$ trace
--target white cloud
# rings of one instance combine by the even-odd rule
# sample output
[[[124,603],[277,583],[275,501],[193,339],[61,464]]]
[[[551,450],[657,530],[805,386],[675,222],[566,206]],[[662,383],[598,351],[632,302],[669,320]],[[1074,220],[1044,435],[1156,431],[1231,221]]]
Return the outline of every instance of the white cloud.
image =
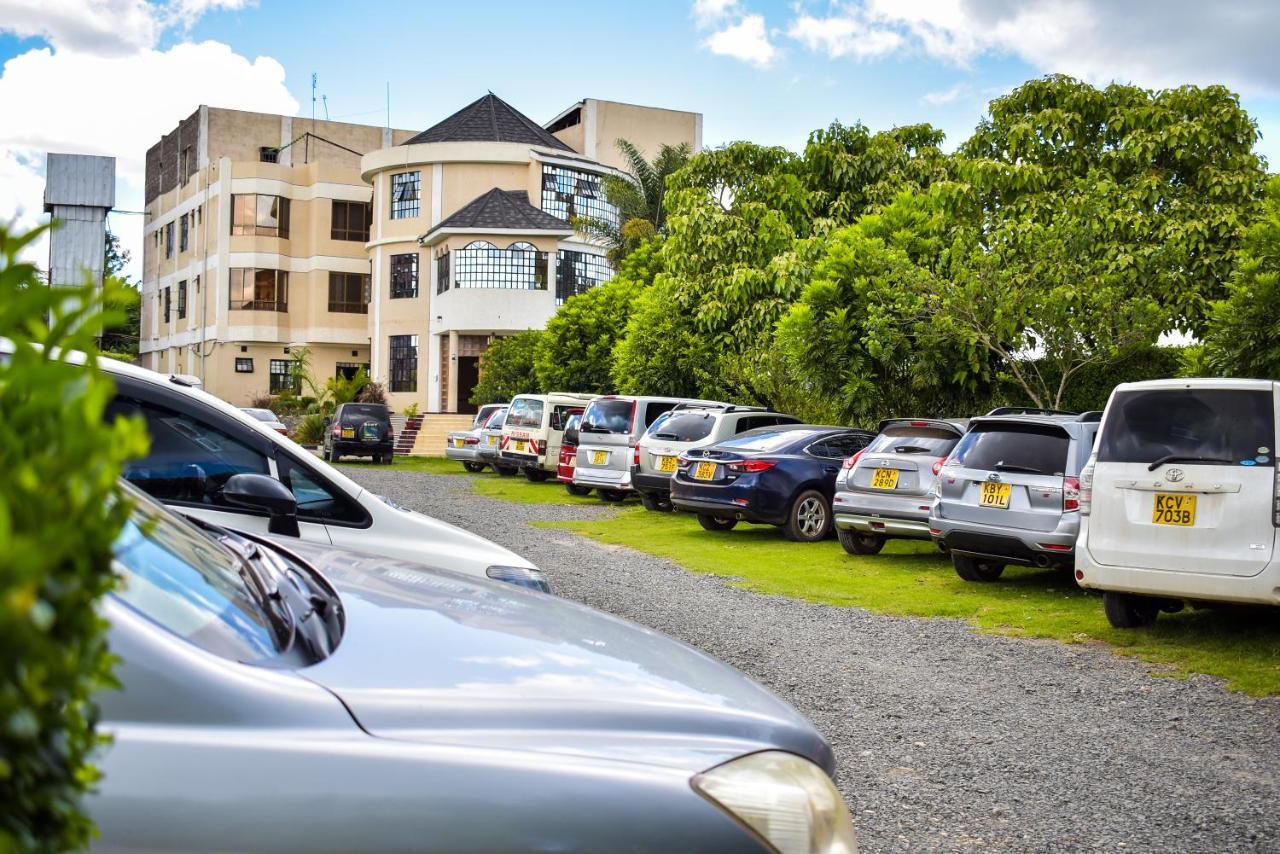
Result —
[[[84,52],[117,54],[152,46],[160,34],[160,26],[156,16],[157,9],[142,0],[102,0],[88,4],[82,0],[0,0],[0,31],[6,31],[21,37],[40,37],[57,46]]]
[[[738,0],[694,0],[692,14],[697,25],[701,28],[709,27],[723,20],[738,7]]]
[[[738,59],[763,68],[771,64],[777,53],[776,48],[770,43],[763,16],[755,14],[747,14],[737,23],[726,27],[707,38],[704,45],[713,53]]]
[[[970,88],[968,84],[962,82],[954,85],[944,90],[929,92],[922,96],[920,100],[925,104],[934,105],[940,105],[952,103],[970,92]]]
[[[834,57],[873,58],[901,52],[920,54],[962,68],[985,54],[1012,55],[1043,72],[1063,72],[1097,83],[1119,80],[1156,88],[1191,83],[1223,83],[1246,94],[1280,94],[1280,64],[1274,61],[1275,8],[1272,0],[1237,0],[1230,4],[1211,4],[1196,0],[1136,0],[1118,4],[1103,0],[920,0],[908,4],[897,0],[847,0],[833,5],[830,15],[821,19],[798,13],[787,34],[811,51]]]
[[[183,42],[164,50],[120,41],[108,46],[53,25],[45,36],[54,46],[32,49],[7,61],[0,71],[0,116],[20,118],[0,123],[0,222],[15,218],[28,225],[42,217],[44,158],[47,151],[110,155],[117,157],[117,209],[134,211],[142,209],[146,150],[202,104],[293,115],[300,106],[285,87],[285,69],[272,57],[245,58],[219,42]],[[136,276],[141,257],[142,216],[113,215],[110,222],[134,257],[132,273]],[[47,250],[35,245],[27,255],[38,264],[47,262]],[[155,22],[174,11],[174,7],[152,7]],[[0,31],[11,30],[11,21],[0,12]],[[214,0],[202,6],[227,5],[226,0]]]

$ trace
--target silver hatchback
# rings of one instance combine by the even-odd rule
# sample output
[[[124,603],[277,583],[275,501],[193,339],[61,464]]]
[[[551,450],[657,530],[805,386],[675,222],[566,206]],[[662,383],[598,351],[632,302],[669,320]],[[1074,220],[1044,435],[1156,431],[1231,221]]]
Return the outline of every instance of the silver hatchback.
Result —
[[[863,450],[846,461],[837,477],[833,505],[833,517],[840,542],[848,553],[858,555],[876,555],[890,538],[930,540],[929,516],[932,489],[941,466],[963,435],[968,424],[968,419],[941,420],[898,418],[881,421],[877,437]]]
[[[1008,563],[1069,569],[1074,563],[1075,544],[1080,525],[1080,473],[1088,461],[1099,426],[1101,412],[1082,414],[1006,407],[971,422],[969,429],[941,468],[929,517],[931,535],[949,553],[958,576],[968,581],[992,581],[999,577]]]

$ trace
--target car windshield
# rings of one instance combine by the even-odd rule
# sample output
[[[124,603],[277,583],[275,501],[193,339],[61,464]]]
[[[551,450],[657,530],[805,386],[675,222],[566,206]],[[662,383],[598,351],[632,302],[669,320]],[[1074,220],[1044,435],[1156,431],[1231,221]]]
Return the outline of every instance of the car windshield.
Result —
[[[1017,472],[1032,474],[1063,475],[1066,470],[1070,438],[1064,430],[1048,425],[1009,423],[976,424],[961,440],[951,455],[951,459],[966,467],[984,470]]]
[[[580,422],[579,430],[583,433],[598,433],[625,434],[630,432],[632,416],[634,409],[634,402],[626,399],[613,398],[593,400],[587,407]]]
[[[485,429],[498,429],[502,427],[504,422],[507,411],[507,407],[502,407],[492,412],[485,424]]]
[[[1274,466],[1274,412],[1271,392],[1264,390],[1221,389],[1183,389],[1137,390],[1118,392],[1108,408],[1105,427],[1098,443],[1098,462],[1153,463],[1167,458],[1170,462],[1255,466]]]
[[[814,434],[804,431],[767,431],[769,432],[747,433],[721,442],[715,447],[747,452],[767,452],[776,451],[788,446],[806,437],[811,439]]]
[[[887,426],[866,448],[866,454],[923,454],[935,457],[942,457],[948,455],[956,445],[960,438],[956,432],[940,428],[899,423]]]
[[[282,651],[268,617],[261,608],[241,573],[239,559],[214,539],[148,501],[138,497],[134,511],[115,542],[115,567],[122,580],[112,595],[162,627],[209,652],[237,661],[252,662],[273,658]]]
[[[371,420],[381,423],[389,423],[389,409],[383,405],[371,404],[346,404],[342,408],[340,419],[342,425],[357,426]]]
[[[673,414],[656,422],[650,429],[648,435],[653,438],[671,441],[684,442],[698,441],[709,435],[717,420],[717,414],[710,412],[689,412]]]
[[[526,398],[518,398],[512,402],[508,411],[504,426],[540,428],[543,420],[544,405],[541,400]]]

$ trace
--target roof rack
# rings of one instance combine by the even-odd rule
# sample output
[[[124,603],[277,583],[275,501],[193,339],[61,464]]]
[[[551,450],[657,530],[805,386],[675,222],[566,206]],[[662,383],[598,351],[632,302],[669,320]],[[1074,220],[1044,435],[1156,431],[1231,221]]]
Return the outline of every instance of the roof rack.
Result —
[[[727,403],[711,402],[686,402],[677,404],[671,411],[695,409],[706,409],[719,410],[725,412],[763,412],[768,411],[767,408],[758,406],[745,406]]]
[[[1030,407],[1012,406],[1005,406],[992,409],[986,416],[1021,415],[1069,416],[1078,416],[1080,413],[1072,411]]]

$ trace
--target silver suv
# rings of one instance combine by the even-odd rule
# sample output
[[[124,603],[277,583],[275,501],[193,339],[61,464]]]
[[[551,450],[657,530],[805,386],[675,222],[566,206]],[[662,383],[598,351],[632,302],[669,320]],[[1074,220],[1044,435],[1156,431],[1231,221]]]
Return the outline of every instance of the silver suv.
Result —
[[[1080,473],[1089,459],[1102,415],[1098,412],[1076,413],[1006,407],[974,420],[939,472],[929,518],[930,530],[936,542],[950,552],[957,575],[968,581],[992,581],[999,577],[1007,563],[1060,568],[1072,568],[1079,526]]]
[[[877,436],[866,448],[847,460],[837,476],[833,504],[834,522],[840,542],[848,553],[858,555],[875,555],[882,549],[887,538],[930,539],[929,515],[932,489],[941,466],[965,433],[968,419],[943,420],[898,418],[881,421]]]
[[[638,450],[632,466],[632,483],[646,509],[665,512],[672,509],[670,498],[671,479],[677,468],[677,460],[680,454],[692,448],[709,446],[756,428],[800,423],[799,418],[769,411],[763,408],[728,404],[688,403],[679,405],[653,424],[637,444]]]

